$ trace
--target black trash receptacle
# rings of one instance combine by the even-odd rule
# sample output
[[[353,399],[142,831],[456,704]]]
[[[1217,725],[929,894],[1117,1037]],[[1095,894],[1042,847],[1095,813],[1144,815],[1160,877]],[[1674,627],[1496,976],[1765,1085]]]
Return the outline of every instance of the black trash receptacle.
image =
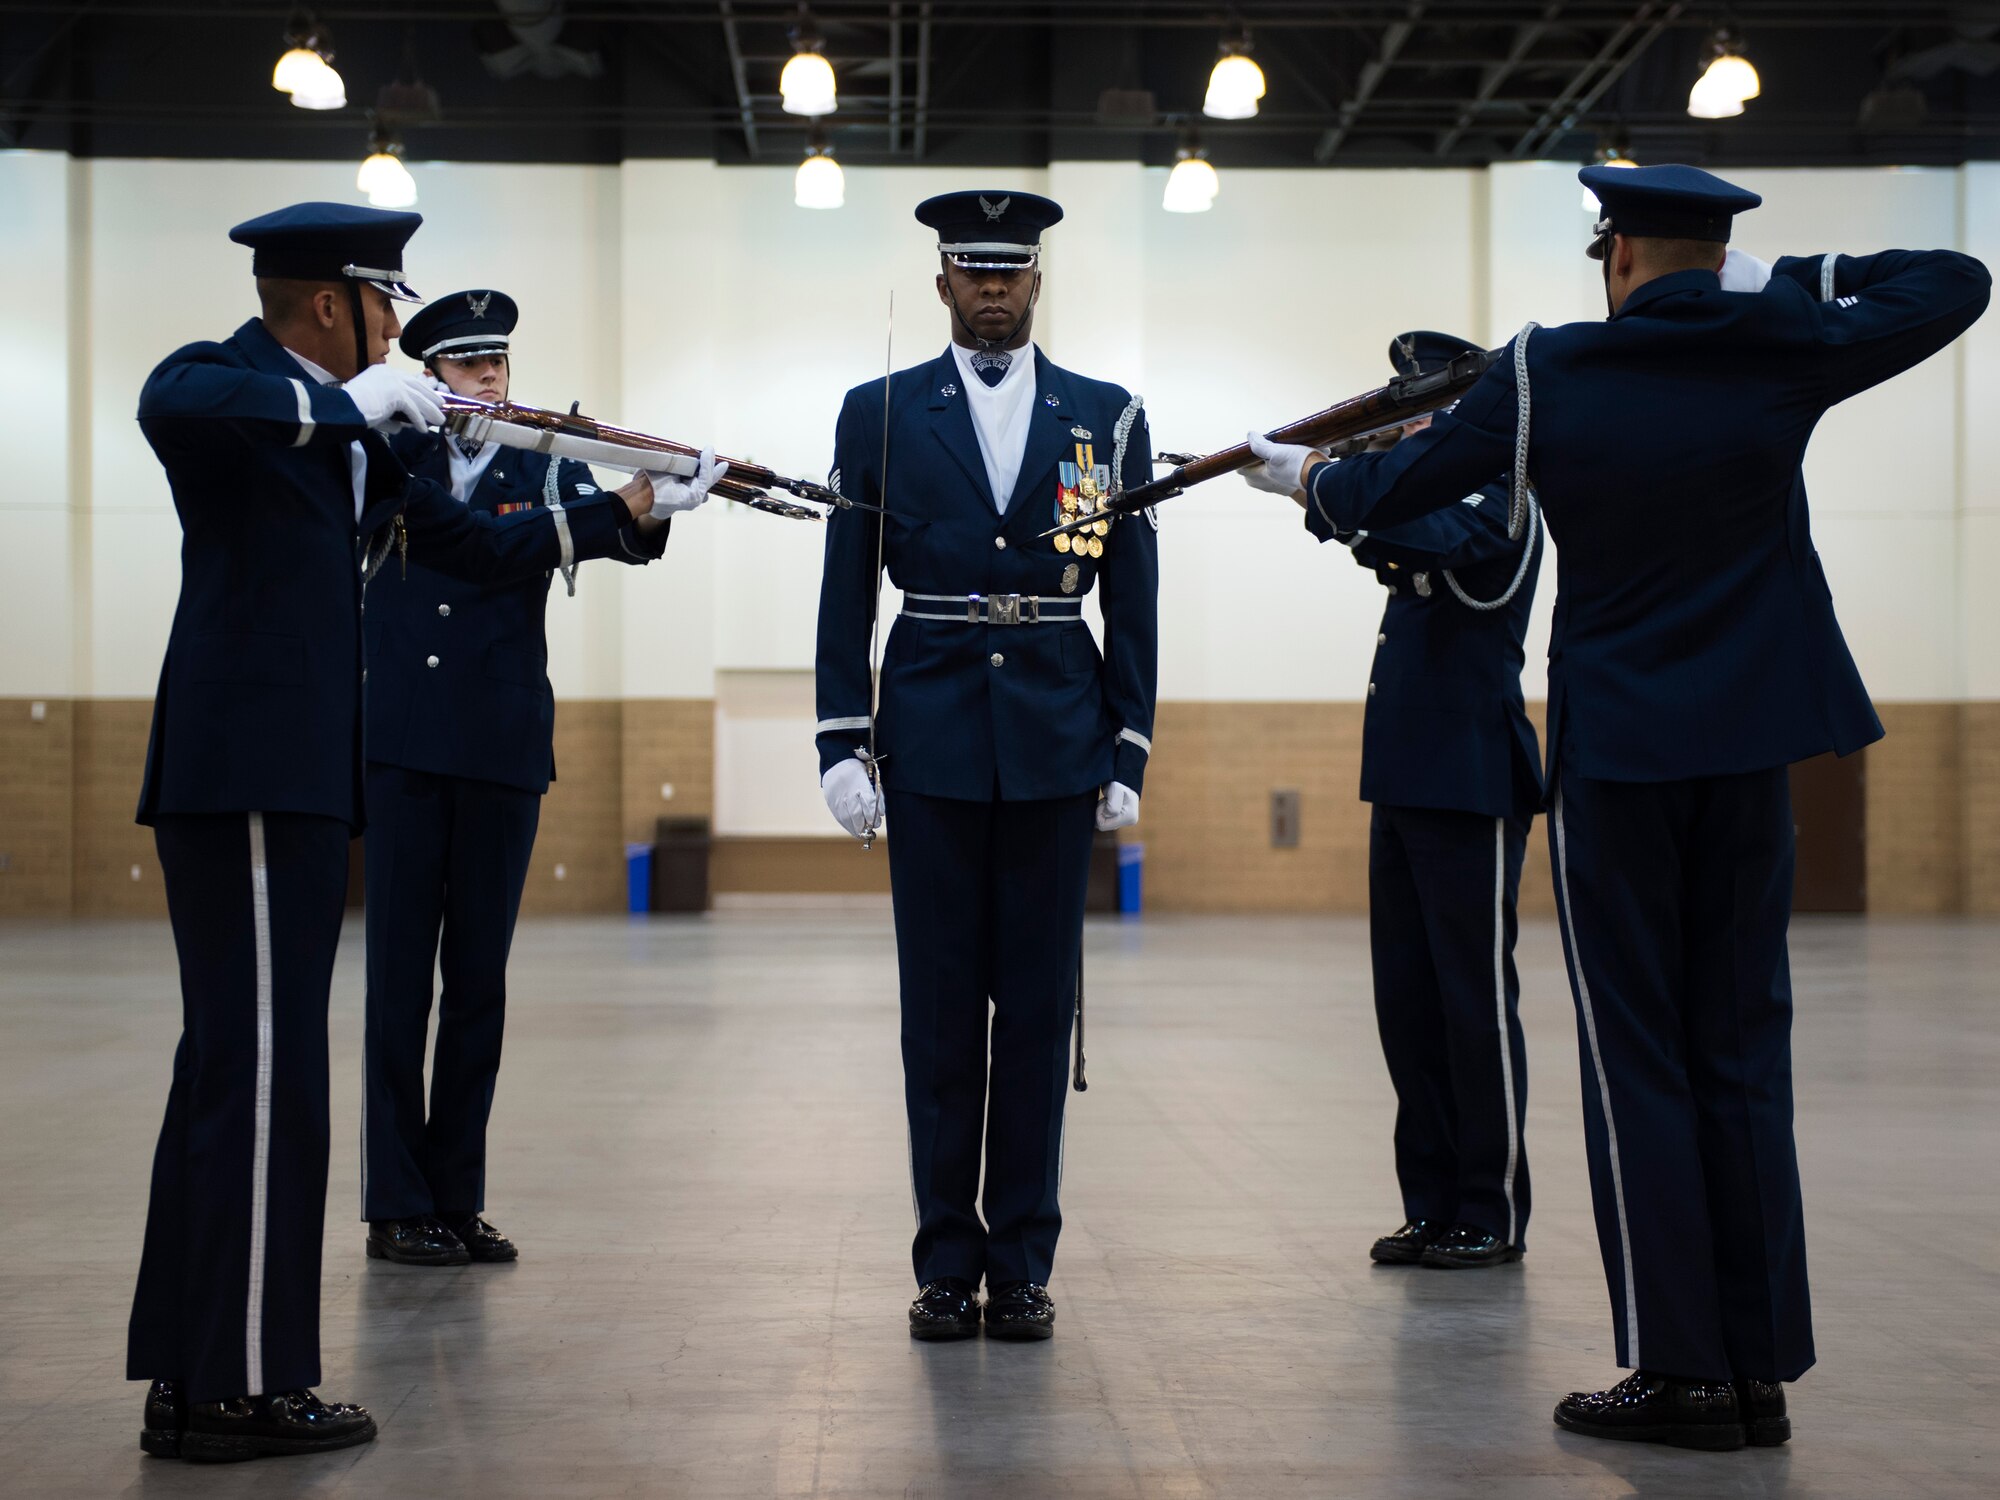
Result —
[[[1091,850],[1086,889],[1086,914],[1115,914],[1119,912],[1118,833],[1099,831],[1095,833]]]
[[[699,817],[663,818],[657,820],[652,859],[650,910],[658,912],[700,912],[709,908],[709,875],[712,841],[709,819]]]

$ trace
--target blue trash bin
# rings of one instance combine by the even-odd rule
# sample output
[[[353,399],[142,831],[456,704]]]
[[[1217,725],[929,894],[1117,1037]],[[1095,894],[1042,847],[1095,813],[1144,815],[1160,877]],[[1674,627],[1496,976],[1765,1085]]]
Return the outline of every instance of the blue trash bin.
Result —
[[[652,845],[643,843],[628,843],[625,848],[628,882],[628,912],[632,914],[646,914],[650,909],[652,856]]]
[[[1120,844],[1118,851],[1119,910],[1126,915],[1139,915],[1142,910],[1143,888],[1143,865],[1144,845],[1138,841]]]

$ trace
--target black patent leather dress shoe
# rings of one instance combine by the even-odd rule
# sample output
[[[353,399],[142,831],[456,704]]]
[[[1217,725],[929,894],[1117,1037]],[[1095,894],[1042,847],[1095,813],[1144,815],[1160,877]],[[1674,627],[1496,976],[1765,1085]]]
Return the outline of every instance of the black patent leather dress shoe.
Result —
[[[145,1399],[143,1424],[140,1442],[143,1451],[152,1456],[171,1459],[180,1457],[181,1436],[187,1424],[187,1405],[182,1385],[172,1381],[153,1381]]]
[[[1377,1239],[1371,1247],[1369,1254],[1372,1261],[1387,1265],[1417,1264],[1422,1258],[1423,1254],[1441,1235],[1442,1227],[1435,1221],[1417,1219],[1408,1221],[1395,1232]]]
[[[1591,1437],[1655,1443],[1712,1451],[1730,1451],[1743,1447],[1746,1437],[1734,1387],[1727,1383],[1679,1380],[1641,1370],[1603,1392],[1570,1394],[1555,1406],[1554,1421],[1564,1429]]]
[[[930,1341],[944,1341],[968,1338],[978,1333],[980,1312],[975,1289],[970,1283],[956,1277],[947,1277],[925,1284],[907,1312],[911,1338]]]
[[[476,1215],[456,1227],[455,1232],[473,1262],[486,1263],[512,1262],[518,1259],[518,1250],[513,1241]]]
[[[1046,1287],[1032,1282],[1021,1281],[1005,1284],[992,1290],[984,1310],[987,1337],[1010,1341],[1029,1341],[1050,1339],[1054,1333],[1055,1307]]]
[[[1791,1433],[1784,1388],[1781,1383],[1747,1380],[1735,1382],[1735,1389],[1748,1443],[1753,1446],[1778,1446],[1788,1441]]]
[[[432,1214],[407,1219],[374,1221],[370,1223],[366,1246],[367,1257],[408,1265],[429,1266],[450,1266],[467,1264],[472,1258],[464,1242]]]
[[[1520,1260],[1524,1252],[1517,1246],[1478,1226],[1460,1223],[1453,1226],[1422,1251],[1421,1264],[1431,1268],[1477,1268],[1504,1264]]]
[[[376,1436],[376,1427],[368,1412],[358,1405],[323,1402],[309,1389],[281,1393],[241,1397],[222,1402],[192,1404],[181,1443],[181,1457],[191,1462],[237,1462],[265,1456],[301,1455],[337,1450],[370,1441]]]

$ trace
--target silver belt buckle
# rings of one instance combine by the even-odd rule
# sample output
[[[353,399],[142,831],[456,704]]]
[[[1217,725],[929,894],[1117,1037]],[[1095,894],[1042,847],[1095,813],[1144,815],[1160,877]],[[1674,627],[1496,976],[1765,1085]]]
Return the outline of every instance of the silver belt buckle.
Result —
[[[987,623],[995,625],[1019,625],[1022,621],[1022,597],[1018,594],[987,595]]]

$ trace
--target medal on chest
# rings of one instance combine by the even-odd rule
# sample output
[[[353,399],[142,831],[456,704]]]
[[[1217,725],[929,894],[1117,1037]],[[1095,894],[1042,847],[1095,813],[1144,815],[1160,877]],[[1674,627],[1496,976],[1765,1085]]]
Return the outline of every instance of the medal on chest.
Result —
[[[1102,510],[1109,494],[1111,478],[1109,466],[1095,464],[1093,444],[1080,440],[1074,447],[1074,461],[1063,460],[1058,466],[1058,488],[1055,505],[1055,518],[1058,524],[1069,524]],[[1058,533],[1052,540],[1057,551],[1081,557],[1103,558],[1110,527],[1110,517],[1100,517],[1087,527],[1072,533]]]

